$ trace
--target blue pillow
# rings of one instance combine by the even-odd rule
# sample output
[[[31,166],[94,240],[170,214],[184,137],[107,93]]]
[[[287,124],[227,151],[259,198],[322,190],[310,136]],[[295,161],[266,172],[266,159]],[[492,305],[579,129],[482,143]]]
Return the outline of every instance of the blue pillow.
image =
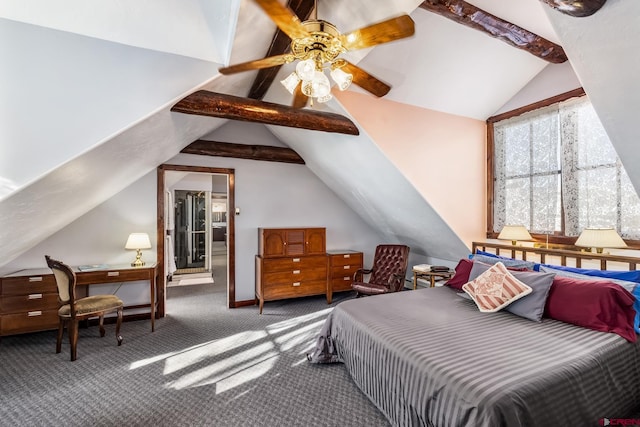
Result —
[[[585,275],[621,280],[640,283],[640,270],[628,271],[599,270],[595,269],[587,269],[572,267],[543,264],[541,265],[558,270],[562,270]]]
[[[492,265],[498,262],[502,262],[506,267],[522,268],[526,268],[529,270],[534,270],[536,263],[529,261],[521,260],[499,256],[491,253],[477,250],[475,256],[474,254],[472,259],[488,264]]]
[[[628,272],[624,271],[600,270],[583,269],[568,267],[564,267],[552,265],[541,265],[540,270],[544,272],[548,272],[563,276],[584,279],[592,278],[595,279],[600,279],[605,278],[612,282],[621,286],[632,294],[635,299],[633,306],[636,312],[634,320],[634,328],[636,333],[640,334],[640,283],[611,277],[607,276],[617,276],[621,273],[636,273],[636,271],[632,271]],[[599,274],[586,274],[585,272],[594,272]],[[584,273],[577,273],[576,270],[581,270]],[[608,275],[603,275],[604,273]]]
[[[634,321],[634,328],[636,332],[636,333],[640,334],[640,284],[638,284],[632,293],[636,299],[633,306],[636,311],[636,315]]]

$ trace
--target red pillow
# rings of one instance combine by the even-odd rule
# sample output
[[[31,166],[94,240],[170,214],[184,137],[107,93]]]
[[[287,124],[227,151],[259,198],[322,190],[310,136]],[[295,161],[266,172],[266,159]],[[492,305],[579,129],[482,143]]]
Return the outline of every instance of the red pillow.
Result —
[[[545,316],[551,318],[595,330],[616,333],[630,342],[634,342],[638,339],[634,329],[635,311],[633,307],[634,297],[626,290],[619,285],[606,280],[586,280],[556,275],[550,290],[545,307]]]
[[[468,282],[470,273],[474,262],[470,259],[464,258],[460,260],[455,268],[455,274],[450,280],[445,283],[445,285],[455,289],[462,290],[462,286]]]

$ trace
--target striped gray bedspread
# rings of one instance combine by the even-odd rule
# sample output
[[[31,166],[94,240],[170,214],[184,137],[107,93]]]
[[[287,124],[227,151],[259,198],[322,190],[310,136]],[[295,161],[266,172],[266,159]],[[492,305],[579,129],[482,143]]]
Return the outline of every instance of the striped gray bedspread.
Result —
[[[640,342],[630,343],[615,334],[599,332],[549,319],[536,323],[507,312],[480,313],[473,302],[457,296],[452,289],[441,287],[349,300],[338,305],[327,318],[310,359],[313,363],[343,362],[354,381],[395,426],[488,426],[492,427],[537,426],[597,426],[600,418],[624,418],[640,405]]]

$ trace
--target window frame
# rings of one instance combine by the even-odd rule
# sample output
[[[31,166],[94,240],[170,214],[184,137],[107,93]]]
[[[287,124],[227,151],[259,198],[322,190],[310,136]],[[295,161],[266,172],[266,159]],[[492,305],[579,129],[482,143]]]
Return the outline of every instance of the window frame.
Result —
[[[541,108],[550,106],[569,99],[586,95],[585,90],[581,87],[570,91],[497,115],[489,117],[486,121],[487,135],[487,222],[486,238],[496,239],[499,233],[493,231],[494,221],[494,187],[495,177],[494,173],[495,163],[494,151],[495,147],[494,138],[494,123],[532,111]],[[532,233],[531,234],[535,242],[548,242],[553,244],[573,246],[578,237],[568,236],[564,235],[564,209],[561,205],[561,213],[562,231],[551,235]],[[640,240],[636,240],[624,239],[629,248],[640,249]]]

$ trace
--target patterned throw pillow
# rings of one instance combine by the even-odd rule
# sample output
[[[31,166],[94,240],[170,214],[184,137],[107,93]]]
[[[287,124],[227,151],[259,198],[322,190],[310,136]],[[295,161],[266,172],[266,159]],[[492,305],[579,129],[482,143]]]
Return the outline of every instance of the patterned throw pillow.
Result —
[[[495,312],[500,310],[515,301],[531,293],[533,289],[513,276],[501,262],[498,262],[475,279],[463,285],[462,289],[471,296],[481,312]]]

